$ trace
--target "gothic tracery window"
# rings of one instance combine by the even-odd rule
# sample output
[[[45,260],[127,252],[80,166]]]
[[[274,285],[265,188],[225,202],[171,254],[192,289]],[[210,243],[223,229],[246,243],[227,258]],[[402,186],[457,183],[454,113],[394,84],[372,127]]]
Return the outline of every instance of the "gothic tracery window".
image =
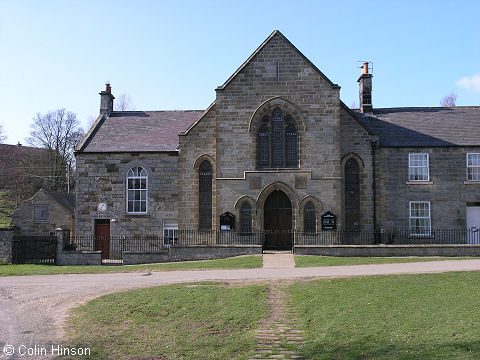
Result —
[[[286,142],[286,167],[296,167],[298,164],[298,148],[297,131],[294,124],[293,125],[293,120],[286,128],[286,136],[285,134]]]
[[[271,128],[272,136],[272,160],[271,158],[272,167],[283,167],[284,157],[284,150],[283,146],[284,134],[284,123],[283,114],[281,110],[277,108],[273,113]]]
[[[262,168],[269,166],[270,152],[270,136],[268,127],[264,123],[261,127],[258,133],[258,167]]]
[[[298,167],[298,133],[294,123],[293,117],[289,114],[285,115],[281,109],[275,108],[272,113],[266,116],[262,120],[262,124],[258,130],[257,143],[257,168],[293,168]]]

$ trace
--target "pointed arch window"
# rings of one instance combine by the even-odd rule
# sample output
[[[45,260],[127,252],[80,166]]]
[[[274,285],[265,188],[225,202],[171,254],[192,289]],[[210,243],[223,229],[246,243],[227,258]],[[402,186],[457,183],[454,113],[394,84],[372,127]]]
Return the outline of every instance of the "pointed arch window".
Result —
[[[345,169],[344,173],[345,179],[345,188],[344,192],[345,204],[345,224],[346,228],[354,229],[359,228],[360,218],[360,194],[359,171],[359,165],[356,159],[350,158],[345,164]]]
[[[315,233],[316,231],[316,210],[315,206],[312,201],[309,201],[305,204],[304,209],[304,233]]]
[[[252,210],[251,206],[248,202],[244,202],[241,207],[240,210],[240,232],[246,234],[251,233],[252,229]]]
[[[140,167],[132,167],[127,173],[127,213],[138,214],[147,213],[147,203],[148,181],[148,176],[147,172],[144,168]]]
[[[298,167],[298,133],[292,116],[288,114],[285,115],[281,109],[275,108],[269,116],[265,116],[262,120],[262,124],[259,129],[257,135],[257,168],[290,168]]]
[[[212,226],[212,165],[208,160],[204,160],[200,165],[199,170],[199,210],[198,208],[199,216],[199,230],[210,230]]]

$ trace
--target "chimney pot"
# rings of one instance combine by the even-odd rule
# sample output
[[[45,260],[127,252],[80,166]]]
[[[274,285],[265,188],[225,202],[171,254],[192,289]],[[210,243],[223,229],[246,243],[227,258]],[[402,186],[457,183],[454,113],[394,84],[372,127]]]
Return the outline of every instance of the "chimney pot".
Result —
[[[362,72],[360,73],[364,74],[368,74],[368,62],[364,62],[363,66],[362,67]]]

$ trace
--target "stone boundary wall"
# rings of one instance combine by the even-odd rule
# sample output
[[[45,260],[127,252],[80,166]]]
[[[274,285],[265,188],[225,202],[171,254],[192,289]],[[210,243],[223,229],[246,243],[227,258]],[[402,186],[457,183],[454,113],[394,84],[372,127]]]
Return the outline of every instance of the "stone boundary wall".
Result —
[[[245,255],[262,254],[262,245],[177,245],[170,247],[167,251],[157,252],[141,252],[131,251],[123,252],[123,264],[126,265],[156,263],[191,260],[205,260]],[[56,265],[102,265],[101,251],[86,251],[64,250],[65,244],[69,230],[56,229],[56,234],[57,238]]]
[[[101,255],[101,251],[71,251],[69,250],[67,251],[63,250],[59,259],[57,254],[57,265],[102,265]]]
[[[101,251],[86,251],[64,250],[65,246],[65,242],[69,234],[70,230],[66,229],[56,229],[57,242],[56,251],[56,260],[55,265],[65,266],[72,265],[102,265]]]
[[[132,251],[130,252],[123,252],[123,265],[147,264],[156,263],[171,262],[168,252],[138,252]]]
[[[378,245],[367,245],[319,246],[311,245],[295,246],[294,253],[297,255],[315,255],[328,256],[351,257],[373,257],[408,256],[433,256],[456,257],[470,257],[480,256],[480,245],[457,244],[453,245]]]
[[[169,253],[170,261],[199,260],[206,260],[246,255],[262,254],[262,245],[207,245],[187,246],[189,245],[181,246],[177,245],[169,248]]]
[[[10,263],[12,259],[12,239],[14,235],[14,231],[8,230],[0,229],[0,263]]]
[[[139,264],[158,263],[193,260],[207,260],[245,255],[262,254],[262,247],[259,245],[196,245],[198,246],[187,245],[183,246],[177,245],[169,248],[169,252],[123,252],[123,264],[128,265]]]

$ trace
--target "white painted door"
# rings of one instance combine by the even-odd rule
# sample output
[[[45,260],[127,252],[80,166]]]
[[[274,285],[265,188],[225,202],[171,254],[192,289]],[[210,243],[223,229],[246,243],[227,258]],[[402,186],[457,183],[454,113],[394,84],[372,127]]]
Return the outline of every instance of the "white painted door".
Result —
[[[480,244],[480,206],[467,206],[467,219],[468,239],[468,243],[473,244]]]

